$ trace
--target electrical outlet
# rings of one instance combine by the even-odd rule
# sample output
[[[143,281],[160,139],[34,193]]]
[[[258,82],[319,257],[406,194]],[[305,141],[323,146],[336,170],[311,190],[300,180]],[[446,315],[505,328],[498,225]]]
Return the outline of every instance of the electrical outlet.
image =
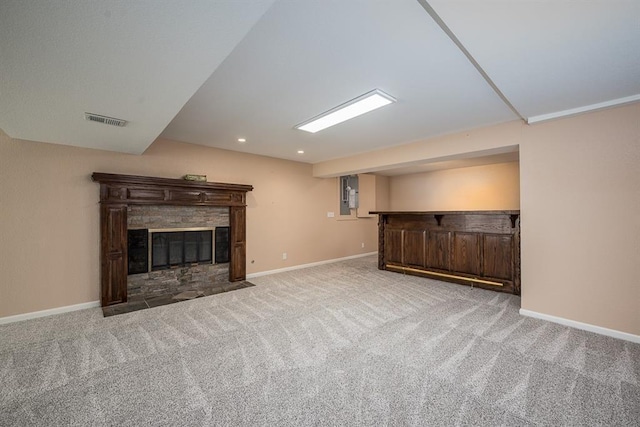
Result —
[[[332,218],[335,217],[335,213],[333,212],[327,212],[327,216],[328,218]]]
[[[364,248],[365,246],[364,242],[362,243],[361,244],[361,248]]]
[[[282,259],[285,260],[287,259],[287,254],[285,251],[282,255]]]

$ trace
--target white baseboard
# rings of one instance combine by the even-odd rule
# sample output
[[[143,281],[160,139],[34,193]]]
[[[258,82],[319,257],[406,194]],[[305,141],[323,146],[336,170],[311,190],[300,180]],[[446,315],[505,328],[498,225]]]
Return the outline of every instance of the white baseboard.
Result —
[[[312,263],[304,264],[272,270],[254,273],[248,274],[247,279],[268,275],[284,272],[301,269],[322,265],[327,264],[338,262],[351,259],[354,259],[367,256],[375,255],[379,252],[375,251],[377,252],[372,252],[333,259],[316,262]]]
[[[640,343],[640,336],[628,333],[597,326],[576,321],[523,309],[519,310],[520,315],[526,316],[543,320],[595,333],[620,339],[636,343]]]
[[[64,313],[91,308],[101,307],[100,301],[93,301],[79,304],[61,307],[39,311],[4,317],[0,317],[0,325],[17,322]],[[375,252],[367,253],[316,262],[256,273],[248,274],[247,279],[283,272],[295,270],[352,259],[378,254]]]
[[[100,307],[101,305],[99,300],[90,302],[67,306],[60,307],[39,311],[4,317],[0,317],[0,325],[5,324],[43,317],[85,309]]]

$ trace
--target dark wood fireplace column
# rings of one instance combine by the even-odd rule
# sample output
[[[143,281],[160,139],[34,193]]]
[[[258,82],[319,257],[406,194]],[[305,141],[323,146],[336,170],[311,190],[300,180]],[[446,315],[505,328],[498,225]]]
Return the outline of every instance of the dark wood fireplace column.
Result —
[[[101,288],[101,303],[102,307],[127,301],[127,209],[129,205],[139,204],[152,205],[198,206],[229,207],[230,249],[229,281],[238,281],[246,279],[246,192],[253,190],[253,186],[249,185],[189,181],[174,179],[101,173],[94,172],[92,176],[93,181],[100,182]]]

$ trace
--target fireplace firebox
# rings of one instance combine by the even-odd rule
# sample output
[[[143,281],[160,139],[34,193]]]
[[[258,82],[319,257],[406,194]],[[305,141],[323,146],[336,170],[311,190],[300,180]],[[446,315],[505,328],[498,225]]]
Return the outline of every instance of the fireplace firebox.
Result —
[[[229,226],[210,228],[160,229],[128,229],[128,271],[129,275],[199,264],[213,264],[215,255],[215,263],[229,263]]]
[[[194,264],[199,263],[211,263],[213,258],[212,255],[212,230],[188,230],[183,231],[151,231],[151,270],[153,271]]]

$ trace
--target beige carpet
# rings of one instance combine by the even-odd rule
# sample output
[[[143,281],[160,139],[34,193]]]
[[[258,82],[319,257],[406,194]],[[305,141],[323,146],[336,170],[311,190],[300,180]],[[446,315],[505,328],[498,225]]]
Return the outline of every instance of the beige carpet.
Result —
[[[0,326],[0,426],[43,425],[139,426],[188,425],[554,425],[637,425],[640,418],[640,346],[518,315],[519,297],[377,270],[375,256],[253,279],[254,287],[107,318],[95,309]]]

